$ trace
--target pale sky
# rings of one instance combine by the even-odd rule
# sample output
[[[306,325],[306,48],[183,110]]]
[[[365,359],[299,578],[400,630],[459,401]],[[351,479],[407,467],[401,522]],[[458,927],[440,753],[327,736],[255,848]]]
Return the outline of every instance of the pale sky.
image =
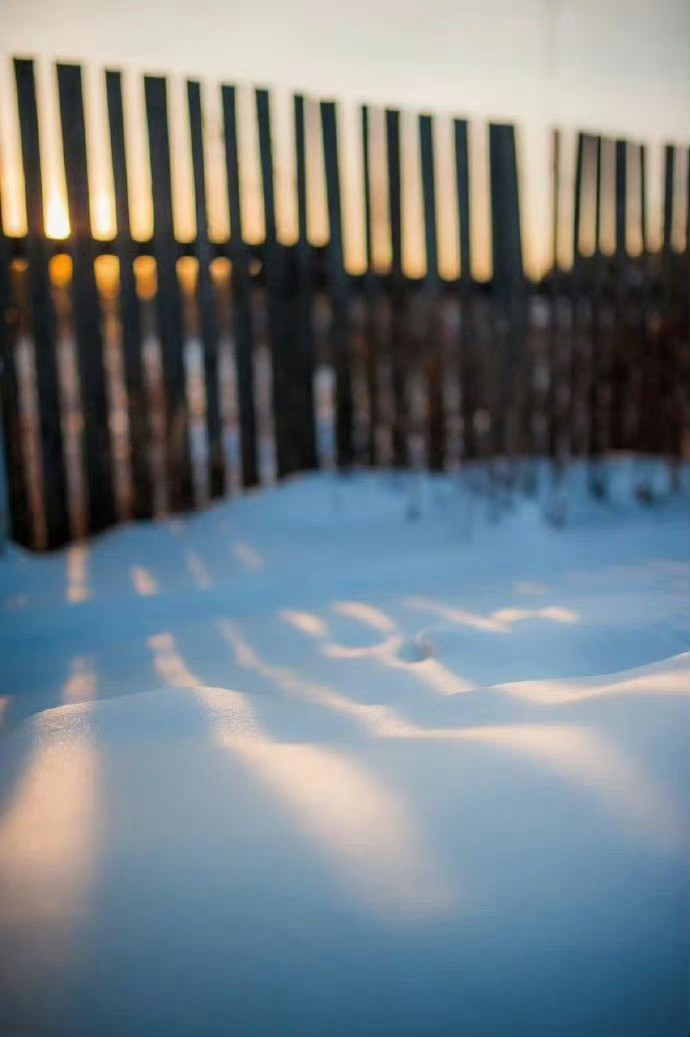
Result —
[[[105,66],[126,68],[135,231],[146,233],[148,213],[144,189],[146,144],[141,109],[140,71],[171,73],[172,128],[175,150],[176,219],[181,234],[193,234],[193,218],[185,206],[191,175],[185,142],[184,75],[201,78],[204,84],[210,214],[213,233],[221,237],[227,228],[219,142],[218,81],[275,86],[274,120],[281,233],[289,241],[295,219],[291,188],[290,90],[343,100],[340,130],[344,164],[344,199],[350,265],[356,269],[361,259],[358,180],[361,176],[356,101],[441,113],[436,130],[441,199],[441,260],[449,273],[455,266],[455,217],[448,190],[450,175],[450,115],[470,116],[476,175],[472,210],[485,218],[485,122],[489,117],[518,123],[525,248],[532,269],[544,267],[548,222],[549,127],[601,131],[650,142],[650,232],[657,233],[662,142],[688,143],[689,15],[687,0],[381,0],[283,0],[255,0],[249,3],[203,0],[0,0],[0,124],[2,188],[8,229],[21,229],[21,182],[17,171],[14,91],[9,60],[12,55],[38,56],[39,95],[43,108],[41,129],[46,168],[46,199],[58,224],[63,191],[58,137],[49,113],[56,103],[52,59],[80,60],[86,67],[87,112],[95,226],[106,234],[112,221],[101,73]],[[407,264],[416,269],[421,211],[418,201],[418,157],[413,117],[404,121]],[[245,146],[255,150],[249,90],[243,100]],[[566,133],[564,179],[571,175],[573,140]],[[485,237],[476,226],[477,264],[482,267]],[[257,187],[256,171],[247,168],[247,199]],[[314,238],[324,233],[319,212],[311,219]],[[250,226],[259,237],[262,214],[249,214]],[[318,175],[318,148],[314,141],[314,170]]]

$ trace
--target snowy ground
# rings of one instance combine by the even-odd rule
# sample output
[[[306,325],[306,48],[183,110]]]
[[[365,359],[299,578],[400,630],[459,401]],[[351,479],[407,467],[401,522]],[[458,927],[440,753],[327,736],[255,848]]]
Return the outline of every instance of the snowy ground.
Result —
[[[688,494],[646,510],[629,502],[626,466],[619,465],[613,504],[595,507],[575,487],[568,527],[559,531],[545,525],[534,502],[522,502],[492,525],[484,520],[485,502],[464,494],[450,477],[428,480],[421,519],[406,519],[409,478],[389,475],[313,476],[233,501],[187,520],[127,528],[48,558],[12,554],[0,562],[0,642],[4,727],[0,737],[0,1031],[4,1033],[144,1035],[463,1035],[495,1037],[687,1034],[688,978]]]

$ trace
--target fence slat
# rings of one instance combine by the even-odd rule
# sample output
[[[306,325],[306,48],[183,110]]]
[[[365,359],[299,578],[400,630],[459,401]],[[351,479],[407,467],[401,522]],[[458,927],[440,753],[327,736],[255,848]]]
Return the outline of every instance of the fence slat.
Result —
[[[647,221],[647,213],[646,146],[644,143],[639,146],[639,216],[640,234],[642,254],[645,255],[648,250]]]
[[[525,361],[526,330],[525,293],[522,256],[515,134],[513,126],[505,124],[489,124],[491,214],[493,263],[493,288],[497,307],[495,329],[500,350],[496,405],[492,423],[495,427],[495,449],[512,459],[523,445],[524,431],[521,420],[522,395],[525,379],[522,368]]]
[[[225,489],[225,469],[219,391],[218,334],[213,287],[210,267],[212,256],[208,233],[201,100],[200,83],[188,80],[187,87],[194,183],[196,223],[196,252],[199,266],[198,275],[198,300],[204,361],[209,489],[212,498],[223,496]]]
[[[369,118],[369,108],[364,104],[361,109],[361,126],[362,146],[366,268],[364,282],[364,288],[366,311],[366,356],[365,360],[369,411],[368,416],[368,458],[370,466],[376,464],[378,452],[377,445],[377,431],[379,420],[378,345],[376,320],[377,292],[377,280],[373,265],[372,212],[371,179],[371,160]]]
[[[402,269],[402,212],[400,114],[397,110],[388,109],[385,114],[386,122],[386,143],[391,255],[391,271],[390,275],[392,311],[391,332],[392,340],[389,344],[393,398],[393,425],[392,429],[393,463],[397,466],[405,465],[407,456],[406,433],[405,363],[404,350],[405,320],[403,311],[405,304],[405,287]]]
[[[419,124],[426,266],[426,274],[424,280],[426,339],[425,345],[428,393],[428,463],[432,470],[442,470],[444,466],[445,450],[445,420],[443,386],[443,368],[440,339],[440,316],[438,252],[436,218],[435,165],[433,139],[433,123],[431,115],[422,114],[419,118]]]
[[[344,262],[340,179],[336,113],[336,105],[332,102],[321,102],[321,110],[327,201],[329,220],[329,240],[327,251],[333,310],[332,335],[336,381],[336,434],[338,463],[341,468],[348,468],[353,462],[353,410],[348,309],[348,284]]]
[[[585,135],[580,131],[577,136],[575,176],[574,186],[573,221],[573,264],[574,268],[578,267],[581,256],[580,242],[582,222],[582,202]]]
[[[308,203],[304,105],[304,98],[298,94],[294,98],[294,115],[298,232],[296,251],[296,271],[297,279],[296,306],[297,354],[296,358],[297,374],[296,394],[299,398],[296,404],[295,417],[299,423],[298,430],[300,455],[299,464],[300,469],[313,469],[317,464],[313,386],[314,368],[314,339],[312,317],[312,294],[313,276],[311,252],[307,238],[307,207]]]
[[[595,151],[595,244],[590,285],[592,312],[589,381],[589,432],[588,455],[590,464],[589,479],[590,492],[597,498],[605,497],[607,490],[605,472],[602,461],[607,445],[607,434],[606,395],[604,388],[608,381],[609,351],[602,329],[602,296],[604,291],[605,269],[602,246],[602,214],[605,200],[603,178],[603,150],[606,143],[600,135],[593,139]]]
[[[293,432],[294,410],[291,406],[291,390],[290,383],[293,373],[290,369],[292,337],[288,310],[287,261],[284,248],[278,243],[275,204],[274,169],[270,115],[269,92],[264,89],[256,89],[256,98],[265,223],[264,264],[272,363],[273,409],[277,466],[279,477],[299,469],[299,455],[296,449],[297,439]]]
[[[10,260],[8,244],[2,220],[2,200],[0,196],[0,408],[2,415],[2,443],[0,455],[4,452],[5,472],[0,471],[0,479],[6,478],[7,497],[3,499],[4,487],[0,487],[0,506],[7,505],[7,515],[0,515],[0,551],[6,537],[10,536],[14,541],[26,546],[31,546],[33,538],[31,528],[27,487],[22,451],[22,433],[14,334],[10,325],[11,311]]]
[[[523,280],[523,269],[515,139],[513,125],[491,124],[489,128],[490,141],[491,197],[493,262],[493,277],[500,291],[509,292],[521,288]]]
[[[56,324],[50,289],[48,261],[49,254],[45,231],[42,194],[42,180],[38,122],[33,61],[15,58],[14,63],[17,91],[27,219],[27,255],[29,270],[32,331],[36,362],[36,383],[38,400],[42,485],[46,547],[53,548],[69,541],[70,533],[67,500],[67,486],[63,443],[56,347]]]
[[[675,149],[673,145],[666,145],[664,149],[664,185],[663,208],[663,246],[664,252],[671,252],[673,219],[674,184],[675,170]]]
[[[627,142],[622,139],[617,139],[615,145],[615,195],[616,217],[615,249],[618,256],[623,256],[627,250]]]
[[[630,371],[626,355],[631,345],[626,339],[627,314],[626,310],[627,244],[627,141],[618,138],[615,142],[615,249],[613,278],[614,304],[614,332],[611,344],[610,413],[609,442],[614,449],[622,449],[627,446],[626,435],[631,386],[629,377]]]
[[[466,120],[455,119],[453,123],[454,137],[455,183],[459,228],[459,245],[460,267],[459,290],[461,309],[461,319],[459,339],[461,392],[462,438],[461,454],[463,459],[477,457],[477,446],[474,427],[474,417],[477,406],[477,348],[473,320],[471,236],[471,217],[470,212],[468,128]]]
[[[256,421],[254,394],[253,355],[253,337],[248,250],[243,240],[236,116],[235,87],[223,85],[221,91],[223,114],[226,173],[231,233],[230,242],[230,252],[232,267],[233,316],[235,339],[234,348],[240,428],[243,485],[248,488],[257,484],[258,477]]]
[[[157,293],[156,297],[158,324],[165,391],[166,438],[166,462],[169,506],[174,511],[189,509],[193,503],[193,490],[189,433],[189,420],[185,373],[180,290],[176,266],[179,250],[174,235],[166,82],[164,77],[144,76],[153,203],[153,251],[157,266]]]
[[[119,264],[119,306],[125,387],[126,387],[133,518],[148,519],[153,513],[153,493],[150,460],[148,411],[142,361],[141,325],[134,270],[136,252],[131,235],[121,78],[120,72],[108,70],[105,74],[117,228],[115,250]]]
[[[469,163],[468,128],[466,120],[455,119],[453,123],[454,135],[454,149],[457,201],[459,226],[460,264],[460,278],[462,286],[469,286],[472,280],[471,257],[471,226],[469,184]]]
[[[94,267],[95,254],[91,232],[88,177],[81,69],[78,65],[57,64],[57,74],[68,207],[71,229],[70,250],[73,263],[71,291],[83,424],[82,444],[87,485],[89,530],[95,532],[113,524],[117,517],[113,481],[113,471],[100,310]]]

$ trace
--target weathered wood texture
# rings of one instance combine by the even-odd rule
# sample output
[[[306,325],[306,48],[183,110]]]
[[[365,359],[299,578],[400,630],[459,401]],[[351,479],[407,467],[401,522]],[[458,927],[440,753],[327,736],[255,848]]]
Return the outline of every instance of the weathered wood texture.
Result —
[[[230,236],[224,243],[209,239],[209,171],[204,160],[204,113],[200,83],[188,80],[186,117],[192,172],[196,233],[192,241],[178,242],[175,231],[166,79],[144,77],[154,232],[148,242],[133,240],[128,185],[126,118],[120,72],[108,71],[104,78],[117,227],[111,241],[96,240],[90,223],[91,199],[80,66],[61,64],[56,71],[71,234],[58,246],[46,236],[34,68],[30,60],[14,61],[26,193],[27,235],[12,240],[0,229],[1,396],[12,537],[28,546],[55,547],[68,542],[73,505],[68,496],[55,304],[60,303],[60,332],[75,339],[89,530],[93,532],[119,520],[122,454],[114,454],[125,428],[131,513],[136,519],[166,505],[172,512],[192,509],[197,503],[193,465],[208,457],[207,481],[212,498],[226,493],[226,445],[235,442],[225,422],[236,413],[239,430],[239,474],[246,488],[260,481],[258,420],[267,438],[272,424],[278,477],[317,466],[317,420],[313,393],[316,362],[330,364],[333,372],[335,460],[343,471],[361,462],[443,466],[482,458],[492,462],[492,500],[503,499],[521,470],[521,459],[545,452],[560,479],[572,453],[588,458],[592,493],[604,496],[607,490],[605,458],[610,448],[659,453],[678,461],[687,441],[687,208],[678,213],[677,148],[664,149],[662,240],[659,255],[651,251],[647,233],[647,152],[619,138],[616,142],[580,132],[576,149],[572,198],[568,198],[560,133],[553,134],[551,268],[541,283],[528,280],[522,254],[518,153],[514,126],[494,124],[488,128],[490,227],[472,228],[470,140],[466,120],[454,119],[452,125],[460,274],[451,283],[441,276],[439,228],[447,217],[445,190],[437,196],[435,124],[430,114],[417,119],[422,224],[416,247],[425,258],[425,274],[407,277],[402,254],[413,238],[406,203],[411,155],[404,152],[400,111],[381,111],[381,124],[367,105],[355,130],[361,135],[361,194],[364,270],[360,275],[346,269],[344,189],[352,190],[347,124],[332,100],[318,103],[318,123],[307,118],[312,102],[295,95],[288,125],[280,127],[294,141],[294,176],[287,181],[268,90],[257,90],[240,118],[255,121],[265,232],[263,243],[246,241],[243,216],[257,202],[255,185],[247,196],[238,96],[231,84],[220,87]],[[321,139],[329,239],[316,248],[308,234],[318,197],[313,163]],[[103,254],[118,259],[117,301],[100,299],[94,261]],[[264,381],[255,385],[255,368],[265,341],[270,347],[272,398],[270,420],[257,403]],[[493,273],[487,284],[473,278],[473,240],[488,233],[492,247]],[[69,291],[73,304],[64,309],[65,289],[51,285],[50,260],[57,251],[72,256]],[[283,242],[277,201],[293,191],[298,236],[290,246]],[[191,452],[190,401],[205,411],[205,451]],[[567,203],[572,213],[573,262],[571,270],[558,262],[564,248],[559,236]],[[233,378],[221,378],[221,329],[232,330]],[[188,255],[198,262],[193,296],[187,278],[183,295],[177,261]],[[152,255],[156,285],[144,286],[137,259]],[[630,255],[632,215],[638,213],[642,255]],[[203,365],[193,370],[190,335],[200,335]],[[374,244],[387,244],[390,257],[386,270],[375,265]],[[231,263],[216,281],[213,261],[223,258]],[[34,434],[40,448],[37,465],[31,463]],[[26,360],[33,348],[36,385]],[[26,403],[35,389],[36,418]],[[223,393],[235,392],[237,407]]]

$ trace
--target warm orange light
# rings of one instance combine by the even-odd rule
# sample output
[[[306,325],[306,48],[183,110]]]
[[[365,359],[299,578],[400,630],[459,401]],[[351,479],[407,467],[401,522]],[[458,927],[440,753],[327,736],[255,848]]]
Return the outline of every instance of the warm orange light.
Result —
[[[154,298],[157,288],[157,269],[155,260],[149,256],[141,256],[134,260],[134,268],[136,283],[137,293],[140,299],[147,300]]]
[[[112,298],[117,296],[119,288],[119,261],[115,256],[109,255],[103,255],[96,258],[94,266],[97,284],[100,292],[105,296]]]
[[[183,256],[177,262],[177,272],[181,287],[186,294],[193,295],[196,291],[199,264],[196,258],[188,256]]]
[[[64,253],[60,253],[51,259],[50,264],[50,274],[52,282],[57,288],[66,288],[70,284],[72,276],[72,260],[70,256]]]

